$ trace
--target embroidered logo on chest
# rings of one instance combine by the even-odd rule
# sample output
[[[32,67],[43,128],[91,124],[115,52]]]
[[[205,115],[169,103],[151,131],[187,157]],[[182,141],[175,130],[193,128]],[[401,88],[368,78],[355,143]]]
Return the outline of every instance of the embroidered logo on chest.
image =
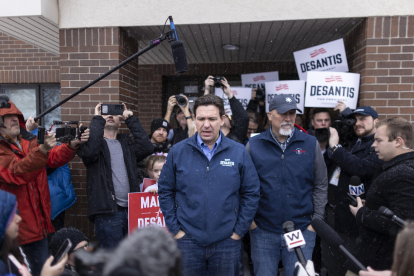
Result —
[[[224,161],[220,161],[220,165],[225,166],[231,167],[234,166],[234,162],[233,162],[229,159],[225,159]]]
[[[297,148],[297,149],[292,151],[296,152],[296,154],[305,154],[306,150],[300,149],[302,148]]]

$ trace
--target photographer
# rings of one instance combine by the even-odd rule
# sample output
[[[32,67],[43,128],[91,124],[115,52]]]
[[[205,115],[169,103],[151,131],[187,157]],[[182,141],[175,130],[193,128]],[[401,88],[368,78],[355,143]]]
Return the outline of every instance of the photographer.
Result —
[[[249,122],[249,118],[241,103],[235,98],[227,81],[223,76],[220,80],[222,90],[227,96],[229,100],[230,107],[233,115],[231,117],[226,115],[224,120],[224,124],[220,128],[224,135],[229,138],[244,145],[248,129]],[[213,87],[218,86],[215,83],[214,77],[210,75],[205,81],[205,95],[214,92]],[[233,117],[233,126],[230,118]]]
[[[358,228],[355,223],[355,218],[349,211],[349,202],[347,194],[356,194],[352,191],[358,190],[357,195],[364,199],[366,193],[369,189],[374,172],[381,166],[382,162],[378,158],[372,148],[374,141],[374,137],[376,130],[375,125],[378,121],[378,114],[375,110],[368,106],[363,106],[358,108],[353,112],[341,101],[335,108],[341,112],[340,118],[354,118],[356,122],[353,128],[358,140],[351,143],[348,148],[343,147],[339,142],[340,138],[336,129],[330,127],[330,133],[328,153],[330,160],[333,173],[329,177],[327,216],[327,221],[338,233],[344,241],[344,246],[351,250],[355,248],[355,240],[358,235]],[[323,262],[330,273],[334,275],[345,275],[346,269],[343,265],[343,259],[341,253],[337,250],[322,243],[322,254]],[[350,186],[350,180],[352,176],[358,176],[361,180],[362,184],[358,186]]]
[[[263,129],[266,124],[267,124],[268,120],[266,113],[265,103],[265,99],[266,95],[264,90],[259,88],[254,88],[252,93],[252,97],[247,106],[246,111],[251,111],[259,114],[259,118],[260,122],[259,127],[261,129]]]
[[[128,209],[128,193],[133,192],[139,192],[139,183],[137,172],[137,162],[143,159],[153,152],[153,147],[138,118],[124,106],[124,111],[122,116],[114,115],[101,115],[101,102],[95,108],[95,115],[90,123],[91,135],[91,139],[80,147],[78,154],[87,168],[87,191],[89,212],[88,216],[91,221],[95,223],[95,231],[101,246],[105,248],[114,248],[128,232],[128,221],[127,217]],[[119,133],[119,128],[123,119],[131,133]]]
[[[0,108],[0,188],[16,195],[22,218],[19,229],[19,234],[17,241],[21,246],[29,262],[34,276],[40,275],[41,270],[48,257],[47,234],[54,232],[51,220],[51,202],[45,165],[51,168],[57,168],[67,163],[75,156],[78,146],[89,139],[89,130],[85,131],[80,140],[74,140],[55,148],[56,138],[52,133],[44,136],[44,144],[38,146],[36,136],[26,131],[23,114],[12,102],[7,99],[11,108]]]
[[[173,136],[171,142],[171,146],[179,142],[188,138],[188,131],[193,121],[189,107],[189,102],[186,96],[180,96],[186,100],[186,105],[184,106],[178,104],[177,99],[175,95],[174,95],[169,98],[168,103],[167,111],[165,115],[164,120],[170,123],[170,118],[175,106],[178,105],[178,107],[175,112],[175,117],[177,125],[177,128],[173,130]]]

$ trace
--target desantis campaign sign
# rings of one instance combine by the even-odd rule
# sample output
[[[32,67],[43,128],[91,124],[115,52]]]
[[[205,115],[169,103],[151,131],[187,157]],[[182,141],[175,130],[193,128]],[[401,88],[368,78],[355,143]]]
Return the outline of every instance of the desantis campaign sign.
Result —
[[[361,75],[354,73],[324,72],[309,72],[306,87],[306,96],[305,107],[319,107],[332,108],[336,106],[339,100],[344,102],[346,106],[352,109],[355,109],[357,104],[359,90],[360,76]]]
[[[156,225],[166,229],[165,221],[162,213],[159,206],[159,199],[158,194],[154,195],[151,193],[128,193],[128,211],[129,235],[137,228],[142,228],[147,227],[152,225]]]
[[[269,110],[269,104],[273,97],[280,94],[290,94],[297,104],[297,106],[303,113],[304,109],[304,101],[305,85],[305,81],[299,81],[283,81],[267,82],[265,83],[266,87],[266,103],[265,101],[266,108],[266,112],[270,111]],[[297,111],[298,114],[303,114],[301,113]]]
[[[236,99],[241,102],[242,106],[246,109],[249,102],[251,100],[252,90],[251,88],[237,87],[231,87],[231,90]],[[232,113],[230,107],[229,100],[227,96],[221,88],[215,88],[215,95],[218,96],[223,99],[225,111],[226,114],[231,115],[232,115]]]
[[[267,72],[248,74],[242,74],[241,77],[242,81],[242,85],[243,87],[256,88],[261,87],[259,88],[265,89],[265,82],[277,81],[279,80],[279,76],[278,71],[273,71],[271,72]]]
[[[310,71],[322,71],[345,72],[349,72],[348,66],[343,39],[339,39],[334,41],[323,44],[302,50],[294,52],[294,56],[300,80],[307,80],[307,73]]]

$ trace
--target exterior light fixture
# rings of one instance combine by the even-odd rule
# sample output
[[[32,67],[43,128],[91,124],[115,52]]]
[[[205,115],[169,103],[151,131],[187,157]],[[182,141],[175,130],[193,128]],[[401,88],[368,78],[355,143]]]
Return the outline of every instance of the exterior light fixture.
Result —
[[[227,45],[223,45],[223,49],[226,50],[234,51],[239,49],[239,46],[231,44],[225,44]]]

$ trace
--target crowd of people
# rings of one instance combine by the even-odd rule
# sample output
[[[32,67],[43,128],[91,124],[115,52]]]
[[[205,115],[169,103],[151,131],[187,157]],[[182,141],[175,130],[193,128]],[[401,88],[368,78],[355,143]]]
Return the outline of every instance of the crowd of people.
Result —
[[[404,220],[414,219],[414,130],[410,122],[398,117],[379,120],[377,112],[370,106],[360,106],[352,112],[342,101],[332,110],[317,108],[312,110],[309,130],[305,131],[304,118],[297,115],[296,101],[288,94],[277,95],[269,102],[269,111],[265,111],[264,98],[256,97],[255,90],[246,110],[234,95],[226,79],[221,80],[221,86],[228,99],[232,115],[225,114],[223,99],[214,94],[214,78],[210,75],[205,82],[205,94],[195,100],[192,111],[185,95],[186,105],[177,105],[177,96],[169,97],[166,117],[153,119],[149,136],[145,131],[138,117],[124,105],[123,115],[101,115],[101,103],[96,104],[95,113],[87,130],[77,138],[58,146],[53,133],[46,133],[43,144],[38,144],[34,132],[38,126],[32,117],[25,121],[19,109],[10,101],[11,108],[0,108],[0,275],[83,275],[83,264],[88,262],[89,240],[80,230],[63,227],[62,219],[57,218],[76,201],[69,181],[61,170],[77,154],[87,169],[86,189],[88,201],[88,218],[93,222],[100,247],[117,257],[100,259],[104,264],[101,275],[243,275],[243,251],[249,254],[251,275],[278,275],[281,264],[285,275],[295,275],[298,258],[294,252],[288,250],[284,236],[283,224],[289,220],[301,231],[306,244],[302,249],[305,260],[313,260],[314,270],[323,275],[408,275],[414,273],[412,262],[413,224],[408,222],[403,229],[377,211],[381,207],[387,207],[398,217]],[[159,195],[159,202],[169,234],[158,229],[138,230],[128,239],[128,193],[149,192]],[[318,237],[310,222],[314,219],[323,220],[339,234],[344,246],[364,265],[369,267],[368,271],[361,271],[345,258],[340,250]],[[67,254],[52,266],[53,258],[67,239],[72,242]],[[154,179],[152,186],[144,187],[144,178]],[[123,121],[129,131],[125,133],[119,130]],[[336,111],[340,112],[335,124],[331,116]],[[9,259],[13,255],[22,266]],[[350,196],[357,202],[351,205]],[[176,127],[171,127],[172,116]]]

